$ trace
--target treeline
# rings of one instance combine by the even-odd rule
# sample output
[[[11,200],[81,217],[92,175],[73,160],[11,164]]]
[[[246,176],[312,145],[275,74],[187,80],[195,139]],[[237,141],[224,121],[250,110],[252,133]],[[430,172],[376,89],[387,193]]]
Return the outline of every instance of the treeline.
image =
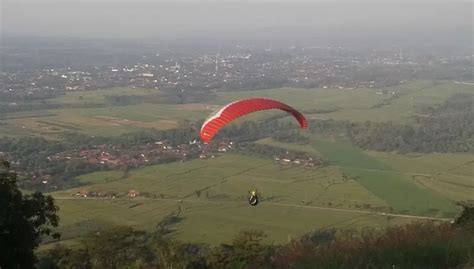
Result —
[[[283,148],[269,145],[253,143],[240,143],[236,151],[241,154],[245,155],[249,155],[263,157],[268,157],[272,158],[276,156],[284,156],[290,159],[298,159],[311,158],[315,160],[318,164],[322,164],[325,162],[316,156],[314,156],[307,152],[290,150]]]
[[[419,125],[415,126],[385,122],[380,123],[367,121],[363,123],[358,123],[347,121],[340,121],[330,120],[314,122],[310,124],[311,131],[315,134],[320,135],[335,135],[342,139],[347,139],[357,146],[366,149],[380,151],[396,151],[402,153],[414,152],[427,153],[437,152],[441,153],[456,152],[472,152],[474,149],[473,138],[474,140],[474,113],[467,113],[462,115],[441,116],[437,118],[426,119]]]
[[[53,98],[58,97],[65,94],[64,85],[56,85],[56,83],[49,81],[45,83],[41,82],[42,86],[46,86],[38,90],[30,91],[24,90],[26,91],[9,91],[5,88],[0,87],[0,100],[3,102],[25,102],[37,100],[45,100]],[[41,86],[39,82],[37,86]]]
[[[23,138],[19,139],[7,138],[0,139],[0,151],[6,153],[8,158],[12,163],[14,168],[25,172],[19,173],[19,184],[22,188],[46,191],[47,186],[38,182],[34,182],[32,176],[51,175],[54,179],[55,185],[61,188],[67,188],[77,186],[78,182],[75,177],[82,174],[99,170],[105,168],[95,165],[78,162],[51,162],[46,158],[57,153],[72,150],[76,146],[70,143],[45,140],[44,138],[35,137],[33,138]]]
[[[156,103],[173,104],[198,103],[208,103],[213,100],[217,97],[216,93],[212,90],[208,89],[204,89],[205,87],[203,84],[200,88],[199,84],[192,87],[188,86],[184,86],[178,90],[173,87],[168,88],[164,87],[161,89],[162,91],[159,96],[160,99],[156,101]],[[151,102],[148,99],[147,102]]]
[[[46,102],[35,102],[33,103],[27,102],[23,103],[19,103],[5,104],[7,103],[0,104],[0,113],[9,113],[23,111],[45,110],[48,109],[58,109],[63,108],[63,105],[59,104],[54,104]]]
[[[148,98],[148,96],[138,95],[109,95],[105,96],[105,98],[111,105],[120,106],[125,106],[130,105],[143,103],[146,98]]]
[[[0,112],[7,113],[26,111],[31,111],[52,109],[75,108],[94,108],[112,106],[121,106],[134,105],[144,103],[166,103],[167,101],[166,97],[159,94],[155,94],[151,95],[109,95],[105,96],[106,103],[101,103],[86,101],[82,101],[81,103],[67,104],[56,103],[45,100],[24,100],[11,103],[6,103],[0,104]],[[79,101],[83,100],[83,96],[78,96]],[[169,102],[173,104],[177,102]]]
[[[310,138],[307,136],[302,135],[299,131],[287,130],[289,131],[282,131],[275,133],[272,137],[274,140],[287,143],[302,144],[307,144],[310,142]]]
[[[413,152],[420,152],[424,153],[439,152],[443,153],[452,152],[472,152],[474,149],[473,138],[474,140],[474,113],[458,116],[442,116],[436,119],[428,120],[424,121],[421,125],[416,127],[405,125],[398,125],[391,123],[369,123],[357,128],[353,128],[349,134],[349,138],[357,145],[363,148],[381,151],[397,151],[402,153]]]
[[[263,77],[257,77],[253,75],[246,76],[240,80],[237,80],[226,83],[218,83],[221,84],[219,88],[222,90],[233,91],[249,91],[265,89],[279,88],[291,86],[297,86],[290,82],[289,77],[288,79],[288,74],[280,73],[270,74]]]
[[[272,137],[282,141],[289,140],[297,141],[303,143],[307,142],[306,138],[298,135],[298,126],[294,121],[278,120],[282,117],[278,116],[270,119],[257,122],[253,121],[246,121],[239,125],[232,124],[223,129],[220,130],[216,137],[217,139],[221,138],[232,139],[233,141],[244,142],[251,142],[268,137]],[[296,136],[293,138],[288,138],[292,135]]]
[[[198,139],[199,133],[199,127],[203,122],[192,123],[188,121],[183,121],[179,123],[179,128],[166,130],[158,130],[154,129],[124,134],[114,137],[91,136],[78,133],[66,132],[60,135],[61,141],[55,141],[47,140],[41,137],[23,137],[19,138],[3,137],[0,141],[0,152],[9,153],[18,158],[23,158],[20,162],[23,168],[29,168],[27,167],[34,164],[27,159],[39,159],[36,157],[52,155],[59,152],[81,148],[89,149],[101,144],[116,146],[122,148],[126,148],[138,145],[160,141],[166,141],[175,146],[181,144],[185,144],[195,139]],[[260,122],[246,121],[239,125],[232,124],[221,130],[216,137],[216,141],[223,139],[239,142],[250,142],[267,137],[272,137],[278,140],[303,143],[307,142],[307,138],[295,131],[297,125],[293,122],[274,119]]]
[[[49,110],[57,109],[72,108],[91,108],[106,107],[106,104],[101,103],[87,102],[82,103],[78,104],[67,104],[53,103],[42,100],[44,101],[24,102],[20,102],[12,104],[0,104],[0,113],[9,113],[25,111]],[[9,117],[1,117],[0,120],[4,119]]]
[[[374,122],[370,121],[360,122],[332,120],[315,120],[309,121],[310,132],[318,136],[329,136],[345,140],[349,140],[354,144],[366,149],[382,151],[417,152],[464,152],[473,150],[470,142],[474,137],[474,112],[473,95],[467,94],[456,94],[439,107],[427,107],[422,110],[424,116],[417,117],[416,124],[410,125],[391,122]],[[286,125],[280,124],[281,129],[274,132],[269,136],[278,141],[301,144],[309,143],[310,138],[301,134],[297,129],[297,125],[287,121]],[[313,113],[329,113],[333,110],[326,111],[319,111]]]
[[[80,183],[75,179],[76,176],[91,172],[103,170],[107,170],[108,168],[99,164],[93,164],[77,160],[72,160],[67,162],[57,161],[50,161],[47,157],[64,152],[71,152],[86,149],[93,149],[100,145],[104,145],[124,151],[133,149],[141,145],[158,141],[167,141],[172,145],[177,145],[187,143],[196,138],[196,130],[189,126],[171,130],[152,130],[126,134],[116,137],[94,137],[76,133],[64,133],[61,141],[53,141],[47,140],[41,137],[31,137],[15,138],[5,137],[0,140],[0,150],[12,163],[14,168],[25,172],[19,174],[20,184],[23,188],[46,191],[49,185],[44,185],[39,182],[32,182],[32,176],[51,175],[57,188],[67,188],[76,186]],[[167,162],[169,161],[164,155],[160,162]],[[174,156],[167,156],[171,158]]]
[[[354,122],[329,120],[323,121],[316,120],[309,123],[310,131],[317,136],[329,136],[348,140],[361,148],[380,151],[417,152],[427,153],[432,152],[474,152],[474,94],[455,94],[440,106],[423,109],[424,116],[418,117],[416,125],[397,124],[390,122],[370,122],[358,123]],[[172,145],[186,144],[190,141],[199,139],[199,127],[202,122],[192,123],[184,120],[177,129],[167,130],[151,130],[125,134],[117,137],[93,137],[76,133],[64,133],[61,141],[49,141],[42,138],[11,138],[5,137],[0,140],[0,152],[4,152],[17,167],[23,171],[43,173],[55,176],[61,186],[66,187],[77,185],[74,176],[106,168],[102,166],[76,162],[48,162],[47,157],[60,152],[82,149],[91,149],[99,145],[108,145],[124,150],[149,143],[166,140]],[[238,125],[232,124],[221,130],[216,136],[214,141],[225,140],[230,140],[240,143],[246,143],[269,137],[282,142],[304,144],[309,143],[309,138],[300,133],[297,124],[292,120],[278,115],[272,118],[258,122],[248,121]],[[275,149],[262,148],[262,146],[251,145],[248,150],[254,154],[273,154]]]
[[[173,104],[196,103],[208,102],[216,97],[215,93],[200,90],[188,91],[177,91],[173,89],[169,91],[164,91],[158,94],[140,95],[109,95],[105,96],[105,103],[101,103],[86,101],[82,101],[83,97],[79,95],[78,100],[83,102],[71,104],[64,104],[51,102],[47,100],[27,99],[12,99],[11,103],[7,103],[8,99],[0,96],[0,100],[4,101],[4,103],[0,103],[0,113],[10,113],[24,111],[30,111],[54,109],[73,108],[92,108],[112,106],[122,106],[135,105],[144,103],[159,104]],[[49,99],[65,94],[63,93],[56,96],[52,96],[44,99]]]
[[[27,137],[17,138],[5,137],[0,140],[0,150],[13,164],[14,168],[27,172],[20,174],[20,181],[23,188],[47,191],[52,185],[45,185],[32,180],[31,176],[35,176],[39,178],[43,175],[52,175],[55,185],[59,188],[75,187],[80,183],[74,177],[83,174],[96,171],[107,170],[107,166],[89,163],[84,161],[75,159],[68,161],[51,161],[47,158],[56,154],[67,152],[73,153],[82,150],[93,149],[102,146],[121,151],[130,151],[144,145],[160,141],[165,141],[173,146],[187,144],[191,141],[198,140],[200,122],[195,124],[188,121],[181,121],[179,128],[167,130],[149,130],[125,134],[115,137],[90,136],[78,133],[64,133],[60,136],[61,140],[57,141],[52,141],[39,137]],[[281,121],[276,118],[262,122],[245,122],[239,125],[232,124],[224,129],[216,136],[214,146],[218,145],[219,140],[231,140],[239,143],[252,142],[267,137],[272,137],[279,141],[299,143],[308,143],[308,138],[300,135],[295,130],[296,124],[289,121]],[[264,149],[263,151],[255,144],[250,152],[272,158],[277,152],[276,148]],[[159,163],[178,161],[171,155],[162,157]],[[193,154],[186,156],[190,158],[198,157],[198,155]]]
[[[434,152],[474,152],[474,94],[455,94],[440,106],[431,108],[426,108],[422,111],[426,114],[417,118],[417,124],[413,125],[399,124],[391,122],[373,122],[367,121],[363,123],[358,123],[347,121],[338,121],[332,120],[311,122],[310,127],[312,132],[319,135],[338,135],[342,138],[350,140],[354,144],[362,148],[367,149],[380,151],[417,152],[427,153]]]
[[[38,265],[39,269],[74,268],[197,268],[201,269],[248,268],[270,269],[283,268],[435,268],[469,268],[474,265],[474,233],[468,228],[473,226],[472,211],[471,214],[462,214],[454,224],[437,224],[433,222],[417,223],[387,228],[383,230],[366,230],[362,232],[350,230],[322,230],[310,233],[283,245],[268,245],[265,240],[267,236],[264,232],[256,230],[245,230],[237,234],[230,243],[217,246],[211,246],[203,244],[186,244],[169,237],[169,230],[166,225],[158,225],[157,231],[149,233],[126,227],[109,228],[95,232],[84,238],[79,245],[72,248],[57,246],[40,254]],[[471,212],[473,208],[465,208]]]
[[[418,118],[418,122],[416,126],[403,125],[399,125],[391,123],[367,123],[361,128],[353,128],[349,134],[351,140],[360,147],[383,151],[416,152],[472,152],[474,148],[474,94],[455,94],[444,103],[438,107],[430,109],[425,109],[426,115]]]

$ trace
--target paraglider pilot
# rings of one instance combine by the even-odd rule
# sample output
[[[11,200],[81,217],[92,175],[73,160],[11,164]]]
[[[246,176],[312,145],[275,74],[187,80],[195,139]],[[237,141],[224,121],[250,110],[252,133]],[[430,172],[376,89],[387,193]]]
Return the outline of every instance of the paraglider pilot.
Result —
[[[259,203],[258,195],[257,194],[257,190],[251,190],[253,191],[249,191],[250,197],[249,195],[248,201],[250,205],[255,206]]]

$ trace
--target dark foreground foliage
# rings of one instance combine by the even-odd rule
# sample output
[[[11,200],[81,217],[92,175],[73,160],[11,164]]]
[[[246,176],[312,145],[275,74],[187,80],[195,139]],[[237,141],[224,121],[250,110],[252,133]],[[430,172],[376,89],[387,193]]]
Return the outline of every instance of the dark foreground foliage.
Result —
[[[93,234],[85,239],[77,246],[70,249],[58,246],[42,254],[38,268],[191,268],[269,268],[424,268],[469,268],[474,265],[474,238],[472,232],[466,231],[461,225],[444,223],[425,222],[393,227],[378,231],[373,230],[364,232],[327,230],[311,233],[282,246],[268,245],[263,242],[267,234],[260,231],[250,230],[239,232],[231,243],[213,247],[208,245],[186,244],[173,240],[161,231],[146,233],[123,227],[119,227]]]
[[[462,203],[463,213],[452,223],[444,223],[426,222],[388,228],[384,230],[367,230],[363,232],[326,230],[312,233],[281,246],[265,244],[266,233],[256,230],[248,230],[238,233],[229,245],[211,246],[199,244],[187,244],[174,240],[171,236],[173,231],[169,226],[176,222],[177,216],[170,216],[158,224],[155,232],[137,231],[130,227],[109,227],[95,232],[83,238],[78,245],[69,248],[58,245],[40,254],[40,259],[36,258],[33,251],[38,246],[41,236],[48,235],[58,238],[52,229],[58,225],[57,209],[52,198],[38,193],[26,196],[17,189],[15,173],[11,172],[7,162],[1,162],[0,170],[0,268],[32,268],[36,267],[45,269],[68,268],[210,268],[306,268],[468,268],[474,266],[474,217],[472,204]]]
[[[32,194],[23,194],[17,187],[17,180],[16,174],[10,171],[10,166],[8,162],[0,160],[0,268],[12,269],[17,268],[32,268],[36,261],[34,250],[39,244],[43,235],[51,235],[55,238],[59,238],[59,234],[54,233],[53,230],[58,224],[59,219],[56,213],[57,208],[54,204],[53,199],[49,196],[44,196],[42,193],[36,192]]]
[[[437,225],[430,223],[419,223],[389,228],[380,234],[373,231],[358,234],[351,232],[344,233],[335,240],[326,244],[316,243],[307,237],[294,241],[280,249],[274,258],[273,263],[276,268],[320,268],[456,268],[472,262],[473,248],[473,243],[462,230],[447,224]]]

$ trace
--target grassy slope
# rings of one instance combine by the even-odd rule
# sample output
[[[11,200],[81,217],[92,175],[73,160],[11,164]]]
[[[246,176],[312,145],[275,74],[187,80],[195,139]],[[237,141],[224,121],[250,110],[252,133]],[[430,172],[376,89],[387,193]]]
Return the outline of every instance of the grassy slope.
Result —
[[[473,199],[474,195],[474,155],[470,154],[437,154],[415,155],[416,154],[405,155],[377,152],[369,152],[370,155],[404,173],[407,178],[420,185],[455,201]]]
[[[451,82],[443,82],[435,84],[427,81],[417,81],[386,89],[384,90],[397,92],[396,98],[388,94],[380,95],[376,94],[380,89],[363,89],[349,90],[327,89],[300,89],[288,88],[243,92],[230,92],[222,93],[216,102],[225,103],[239,98],[258,97],[256,96],[273,98],[287,102],[296,108],[303,110],[310,109],[331,109],[340,108],[340,110],[335,112],[320,114],[307,114],[308,118],[323,119],[328,119],[362,121],[370,120],[373,121],[390,121],[408,123],[413,120],[413,116],[419,113],[419,109],[424,106],[430,106],[442,103],[453,94],[461,92],[474,92],[474,87],[467,85],[455,84]],[[372,108],[374,106],[388,100],[389,104],[376,108]],[[267,116],[263,113],[261,117]]]
[[[168,198],[177,198],[194,197],[195,190],[204,189],[209,192],[210,196],[216,199],[231,201],[243,201],[248,190],[255,187],[260,189],[263,193],[264,197],[276,199],[286,202],[299,203],[303,200],[309,201],[325,193],[320,193],[330,184],[337,183],[349,189],[354,197],[347,197],[348,200],[370,201],[375,204],[383,204],[354,181],[342,181],[342,176],[338,169],[331,167],[316,169],[306,169],[298,167],[274,165],[270,160],[231,154],[227,154],[218,158],[207,160],[195,160],[183,163],[174,163],[163,165],[151,166],[131,171],[130,176],[126,179],[119,180],[121,176],[121,172],[98,172],[80,176],[81,182],[98,183],[55,194],[67,197],[78,190],[113,191],[124,193],[131,188],[156,194],[162,194]],[[329,190],[337,187],[333,185]]]
[[[201,106],[191,105],[140,104],[136,105],[92,108],[80,108],[60,109],[44,111],[39,112],[48,112],[52,115],[39,118],[19,118],[6,120],[8,128],[21,128],[30,133],[40,135],[46,135],[64,131],[77,131],[88,134],[95,135],[111,136],[134,131],[153,128],[158,129],[163,129],[176,128],[179,120],[186,119],[194,121],[205,117],[210,111]]]
[[[378,108],[364,109],[354,109],[350,108],[335,112],[330,116],[336,119],[341,119],[359,121],[371,120],[372,121],[392,121],[396,122],[409,123],[413,121],[413,116],[418,114],[421,108],[427,106],[432,106],[441,103],[455,93],[466,92],[473,92],[473,87],[446,82],[435,84],[431,82],[421,81],[417,81],[388,89],[397,92],[398,98],[392,99],[389,104]]]
[[[177,121],[187,119],[192,121],[204,118],[214,109],[219,106],[237,99],[260,96],[274,98],[288,103],[296,108],[303,110],[322,109],[340,109],[339,111],[321,114],[305,114],[310,119],[324,119],[328,118],[361,121],[369,120],[376,121],[382,121],[409,122],[413,120],[412,116],[418,114],[420,106],[440,104],[455,92],[473,92],[473,86],[444,82],[437,84],[424,81],[416,81],[385,90],[393,90],[400,94],[398,98],[390,100],[390,104],[377,108],[373,107],[394,97],[391,95],[379,95],[375,93],[380,89],[362,89],[350,90],[328,89],[301,89],[287,88],[237,92],[228,92],[220,93],[217,99],[210,104],[169,105],[159,104],[145,104],[96,108],[69,108],[45,111],[35,111],[35,114],[50,114],[50,116],[35,118],[21,118],[25,113],[9,113],[2,118],[21,117],[2,121],[7,126],[0,126],[0,134],[41,135],[51,137],[56,133],[64,131],[71,131],[70,125],[76,128],[81,132],[93,135],[115,135],[140,129],[152,128],[163,129],[176,127]],[[49,100],[53,103],[76,105],[85,103],[106,104],[105,95],[157,95],[160,90],[124,88],[113,88],[111,89],[90,91],[86,92],[70,92],[63,96]],[[266,111],[250,115],[244,120],[256,120],[280,113],[275,111]],[[83,96],[81,101],[78,96]]]
[[[77,105],[90,103],[99,104],[107,104],[106,96],[110,96],[114,95],[119,96],[127,96],[138,95],[143,96],[152,95],[156,95],[160,93],[160,91],[155,89],[148,89],[124,87],[116,87],[112,88],[87,91],[83,91],[69,92],[65,95],[55,98],[48,100],[53,103]]]
[[[176,237],[187,241],[216,243],[227,241],[231,235],[246,227],[262,229],[270,233],[270,240],[284,243],[289,237],[327,226],[346,227],[384,226],[409,221],[403,219],[391,218],[348,212],[331,211],[314,208],[297,207],[304,202],[312,206],[335,206],[339,208],[355,209],[354,204],[371,204],[372,207],[385,206],[384,200],[397,206],[402,210],[408,208],[414,213],[425,212],[429,205],[439,203],[446,207],[445,200],[425,189],[418,187],[397,170],[398,166],[391,167],[363,152],[345,145],[322,142],[316,142],[315,147],[337,165],[314,170],[274,165],[270,160],[230,154],[213,159],[152,166],[131,171],[129,178],[120,180],[121,172],[101,172],[88,174],[81,177],[81,181],[95,184],[54,194],[61,208],[62,228],[66,238],[80,235],[87,231],[109,224],[124,224],[143,229],[153,229],[162,218],[169,214],[178,212],[178,207],[181,203],[180,221],[174,225]],[[116,191],[123,196],[129,188],[164,195],[165,200],[131,199],[121,197],[116,200],[66,200],[76,191],[84,189],[99,191]],[[263,201],[257,208],[248,207],[245,201],[245,192],[256,186],[262,193]],[[341,171],[353,176],[359,176],[356,180],[343,181]],[[394,188],[403,189],[403,194],[396,196],[386,192]],[[196,189],[205,189],[199,199],[194,195]],[[385,171],[365,171],[360,169],[379,169]],[[381,199],[376,195],[388,195],[388,199]],[[383,177],[383,185],[376,182]],[[210,195],[206,198],[205,191]]]
[[[472,186],[472,166],[466,165],[454,169],[457,164],[469,161],[472,156],[444,155],[417,158],[415,163],[409,156],[368,153],[349,146],[335,143],[317,142],[310,147],[286,144],[266,139],[259,142],[323,155],[336,165],[315,171],[275,166],[268,160],[232,155],[210,160],[202,160],[148,167],[132,171],[128,179],[120,180],[121,172],[109,172],[88,174],[81,177],[82,182],[96,184],[53,195],[59,198],[70,198],[72,193],[80,189],[126,192],[130,188],[164,195],[169,198],[180,198],[191,195],[188,199],[196,200],[194,190],[208,187],[209,200],[202,193],[201,203],[184,201],[182,205],[181,221],[175,225],[177,237],[191,241],[224,242],[238,230],[249,226],[270,231],[272,240],[286,241],[288,237],[332,224],[338,227],[382,226],[396,223],[402,220],[354,213],[332,211],[310,208],[279,206],[271,203],[301,204],[305,202],[315,206],[326,206],[330,203],[341,208],[354,208],[355,204],[369,203],[374,207],[389,204],[399,211],[408,209],[412,213],[426,213],[429,207],[451,211],[456,211],[444,197],[455,200],[472,197],[472,189],[464,186]],[[229,92],[220,94],[215,103],[221,105],[239,98],[258,96],[277,98],[301,110],[341,108],[335,113],[306,115],[310,118],[328,118],[341,119],[409,122],[418,111],[419,105],[432,105],[440,103],[456,92],[473,91],[472,86],[443,83],[435,86],[429,82],[413,82],[393,88],[403,94],[381,108],[370,108],[392,97],[388,95],[376,95],[377,89],[342,90],[328,89],[276,89],[246,92]],[[173,128],[180,119],[195,120],[206,116],[216,106],[201,104],[179,105],[140,104],[127,106],[80,109],[68,109],[15,113],[4,116],[20,118],[4,120],[8,125],[0,127],[0,134],[51,135],[72,128],[79,128],[81,132],[96,135],[114,135],[143,128]],[[154,200],[121,199],[117,200],[57,200],[61,209],[62,227],[66,237],[76,236],[106,224],[122,224],[151,229],[165,216],[177,210],[179,202],[170,200]],[[155,90],[118,88],[110,90],[104,90],[69,94],[52,100],[57,103],[76,105],[81,102],[105,103],[104,95],[140,95],[157,94]],[[248,208],[244,194],[252,187],[258,187],[266,201],[256,208]],[[279,112],[272,111],[257,113],[245,119],[259,119]],[[434,181],[422,176],[412,178],[412,174],[437,174]],[[342,173],[355,176],[356,180],[342,181]],[[45,114],[43,118],[25,117],[30,115]]]
[[[313,147],[306,145],[301,145],[289,143],[280,142],[275,140],[271,138],[265,138],[256,142],[256,143],[265,145],[269,145],[272,146],[286,149],[296,151],[306,152],[311,154],[315,156],[321,156],[321,153],[320,153]]]
[[[263,229],[271,233],[272,240],[282,242],[292,235],[297,235],[319,227],[347,225],[355,221],[354,227],[373,226],[382,226],[407,220],[394,219],[357,213],[322,210],[322,209],[297,207],[304,202],[314,206],[325,206],[329,203],[340,208],[353,208],[354,203],[369,203],[375,206],[385,206],[384,202],[373,195],[355,181],[351,180],[342,181],[340,171],[331,167],[315,170],[276,166],[269,160],[231,154],[227,154],[218,158],[207,160],[194,160],[189,162],[152,166],[131,171],[130,178],[113,181],[120,176],[114,172],[106,172],[94,173],[82,176],[80,180],[99,183],[54,194],[61,209],[62,228],[66,239],[107,224],[118,224],[131,225],[138,228],[151,229],[165,216],[178,210],[179,200],[184,198],[181,207],[181,221],[175,225],[178,238],[192,241],[223,242],[239,230],[248,227]],[[164,195],[165,200],[131,199],[120,197],[115,200],[91,200],[85,199],[69,200],[74,192],[84,189],[99,191],[116,191],[123,196],[129,188]],[[256,186],[262,194],[262,204],[256,208],[249,207],[244,199],[248,190]],[[195,194],[196,189],[205,189],[199,200]]]
[[[137,89],[120,87],[108,89],[79,92],[68,92],[66,95],[48,100],[49,103],[65,104],[66,108],[27,112],[9,113],[1,117],[7,125],[0,125],[0,134],[13,135],[39,135],[54,139],[55,134],[65,131],[77,131],[92,135],[112,136],[144,129],[163,129],[176,128],[179,121],[185,119],[193,121],[204,118],[209,114],[212,108],[203,104],[170,105],[164,104],[151,104],[147,103],[135,105],[119,106],[111,106],[104,97],[110,95],[139,95],[146,96],[157,95],[160,91],[152,89]],[[82,105],[93,104],[106,105],[105,107],[73,108],[72,106]]]
[[[353,146],[345,144],[325,141],[316,141],[314,145],[318,151],[322,153],[332,164],[339,166],[344,173],[356,178],[357,181],[374,194],[384,200],[397,211],[407,211],[418,214],[426,214],[429,208],[438,209],[446,212],[455,213],[456,209],[449,200],[417,185],[412,182],[402,174],[398,173],[390,166],[385,163],[374,158]]]

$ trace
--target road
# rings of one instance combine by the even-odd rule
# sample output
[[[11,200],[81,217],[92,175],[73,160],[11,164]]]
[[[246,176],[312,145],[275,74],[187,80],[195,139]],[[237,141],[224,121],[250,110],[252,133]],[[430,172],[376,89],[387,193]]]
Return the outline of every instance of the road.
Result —
[[[332,211],[347,212],[365,214],[369,214],[383,216],[424,220],[447,221],[452,221],[453,219],[448,218],[444,218],[421,216],[415,215],[401,214],[389,213],[370,211],[347,209],[329,207],[325,207],[308,205],[303,205],[286,203],[272,202],[264,202],[264,201],[260,204],[267,205],[277,206],[284,207],[289,207],[304,208],[324,210]],[[206,200],[186,199],[164,198],[99,198],[93,198],[61,197],[54,197],[54,199],[59,200],[105,200],[109,201],[114,200],[131,201],[171,201],[181,203],[190,203],[213,204],[243,204],[243,202],[225,201],[212,201]]]

